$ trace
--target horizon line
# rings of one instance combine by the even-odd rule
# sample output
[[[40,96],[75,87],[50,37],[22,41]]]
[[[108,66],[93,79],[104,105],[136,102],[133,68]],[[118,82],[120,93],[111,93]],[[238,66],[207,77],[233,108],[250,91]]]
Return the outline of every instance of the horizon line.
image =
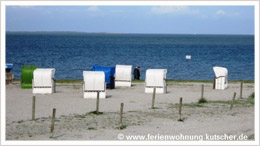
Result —
[[[166,35],[254,35],[256,34],[220,34],[222,33],[216,34],[212,33],[212,34],[211,33],[207,34],[208,33],[133,33],[117,32],[94,32],[78,31],[14,31],[10,30],[12,31],[6,31],[6,33],[14,32],[18,32],[22,33],[20,32],[34,33],[41,32],[46,33],[50,32],[63,33],[80,33],[95,34],[151,34]]]

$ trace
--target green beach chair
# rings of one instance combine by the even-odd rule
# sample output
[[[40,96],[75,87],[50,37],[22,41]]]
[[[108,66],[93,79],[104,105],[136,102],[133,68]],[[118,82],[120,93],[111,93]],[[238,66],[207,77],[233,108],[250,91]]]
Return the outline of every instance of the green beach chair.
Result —
[[[21,88],[25,88],[24,89],[28,88],[32,88],[32,86],[33,74],[34,70],[38,68],[38,66],[30,66],[24,65],[26,66],[22,66],[21,75]]]

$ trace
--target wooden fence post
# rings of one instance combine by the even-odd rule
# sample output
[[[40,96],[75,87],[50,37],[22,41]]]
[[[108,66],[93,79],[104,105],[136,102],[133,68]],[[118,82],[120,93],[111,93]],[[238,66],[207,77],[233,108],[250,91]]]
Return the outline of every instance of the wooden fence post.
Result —
[[[36,99],[34,95],[32,99],[32,120],[35,120],[35,103]]]
[[[179,104],[179,120],[177,121],[182,121],[182,116],[181,118],[182,111],[181,113],[182,107],[182,97],[180,97]]]
[[[216,77],[214,77],[213,82],[213,89],[215,89],[216,79]]]
[[[240,99],[242,99],[242,94],[243,86],[243,82],[241,80],[240,87]]]
[[[99,98],[100,92],[98,90],[97,94],[96,107],[96,114],[100,113],[99,112]]]
[[[122,122],[123,116],[123,109],[124,103],[121,103],[120,110],[120,118],[119,123],[121,129],[123,126]]]
[[[54,129],[54,123],[55,119],[56,109],[54,107],[53,110],[52,116],[51,125],[50,132],[53,133]]]
[[[156,88],[154,86],[153,91],[152,104],[152,109],[154,109],[155,98],[156,92]]]
[[[204,84],[202,84],[201,87],[201,98],[204,98]]]
[[[231,108],[229,109],[233,111],[233,106],[235,101],[236,93],[235,91],[234,93],[230,107]]]

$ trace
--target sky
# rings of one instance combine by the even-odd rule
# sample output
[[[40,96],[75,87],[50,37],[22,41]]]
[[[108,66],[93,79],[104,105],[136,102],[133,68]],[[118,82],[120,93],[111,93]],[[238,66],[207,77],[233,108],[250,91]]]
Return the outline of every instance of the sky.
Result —
[[[6,31],[67,31],[90,32],[126,33],[152,33],[175,34],[254,34],[254,6],[181,6],[6,6]]]

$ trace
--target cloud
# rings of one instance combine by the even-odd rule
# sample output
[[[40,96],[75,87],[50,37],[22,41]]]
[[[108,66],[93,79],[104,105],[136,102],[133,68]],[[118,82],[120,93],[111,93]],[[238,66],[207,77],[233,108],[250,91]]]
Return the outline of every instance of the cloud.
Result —
[[[218,10],[216,13],[216,15],[226,15],[226,12],[223,10]]]
[[[91,6],[87,8],[87,11],[94,12],[100,11],[100,9],[96,6]]]
[[[153,7],[151,8],[151,12],[157,14],[174,14],[178,15],[187,14],[199,14],[199,11],[197,10],[193,10],[191,9],[187,6],[161,6],[157,7]]]
[[[236,17],[240,16],[240,13],[238,12],[227,12],[223,10],[218,10],[217,12],[216,10],[215,16],[218,17],[222,16],[229,17]]]

